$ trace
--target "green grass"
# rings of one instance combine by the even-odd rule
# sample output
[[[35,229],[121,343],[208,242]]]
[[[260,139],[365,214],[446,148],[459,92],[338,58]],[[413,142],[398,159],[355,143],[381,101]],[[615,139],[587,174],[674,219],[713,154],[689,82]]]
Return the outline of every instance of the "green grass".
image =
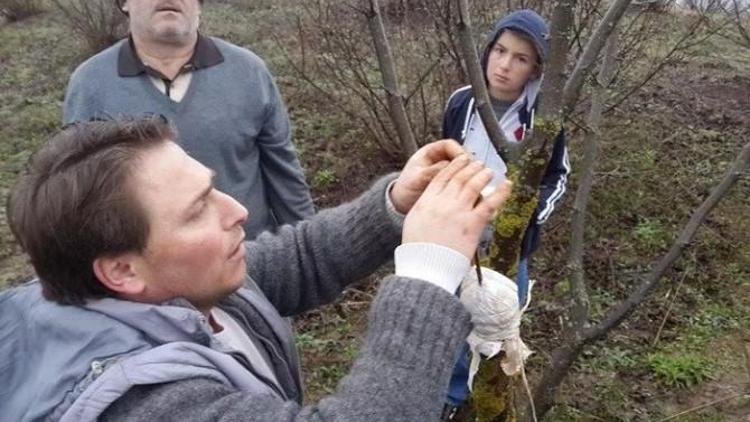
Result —
[[[656,353],[649,356],[648,363],[650,369],[656,380],[662,385],[668,388],[689,388],[706,381],[711,378],[712,366],[710,360],[704,357],[694,353],[680,353],[676,354]]]

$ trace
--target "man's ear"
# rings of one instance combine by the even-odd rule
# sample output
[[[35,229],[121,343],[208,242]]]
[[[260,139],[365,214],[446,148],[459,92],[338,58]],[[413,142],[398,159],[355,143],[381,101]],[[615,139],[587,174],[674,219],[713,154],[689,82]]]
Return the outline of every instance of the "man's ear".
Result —
[[[137,271],[137,265],[138,258],[136,254],[132,253],[124,253],[119,255],[109,256],[103,256],[94,260],[93,265],[93,270],[95,275],[102,284],[109,289],[123,296],[129,297],[138,295],[144,291],[146,286],[145,281]]]

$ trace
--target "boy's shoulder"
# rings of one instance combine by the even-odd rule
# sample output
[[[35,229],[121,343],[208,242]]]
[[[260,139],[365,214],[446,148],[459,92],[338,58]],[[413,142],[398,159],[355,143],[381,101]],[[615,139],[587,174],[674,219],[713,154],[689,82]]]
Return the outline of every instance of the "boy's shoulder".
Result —
[[[469,101],[473,96],[473,91],[471,85],[466,85],[454,91],[449,98],[447,104],[447,108],[459,107]]]

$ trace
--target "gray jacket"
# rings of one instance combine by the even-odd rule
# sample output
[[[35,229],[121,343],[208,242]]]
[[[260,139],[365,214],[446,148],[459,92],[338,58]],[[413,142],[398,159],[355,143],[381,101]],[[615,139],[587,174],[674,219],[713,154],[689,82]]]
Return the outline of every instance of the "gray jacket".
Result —
[[[280,387],[258,375],[253,365],[215,340],[202,315],[181,299],[155,306],[107,298],[90,302],[84,307],[60,306],[42,299],[36,282],[0,294],[0,358],[2,379],[7,380],[0,388],[0,420],[178,420],[182,421],[287,420],[437,420],[441,408],[450,370],[459,347],[469,330],[469,316],[454,296],[422,280],[388,277],[373,303],[365,341],[349,375],[341,383],[336,392],[314,406],[302,407],[299,366],[292,335],[282,316],[294,315],[333,300],[347,284],[371,272],[391,256],[401,231],[384,205],[386,178],[354,202],[327,211],[294,227],[284,226],[277,237],[266,234],[247,245],[248,285],[219,304],[265,347]]]

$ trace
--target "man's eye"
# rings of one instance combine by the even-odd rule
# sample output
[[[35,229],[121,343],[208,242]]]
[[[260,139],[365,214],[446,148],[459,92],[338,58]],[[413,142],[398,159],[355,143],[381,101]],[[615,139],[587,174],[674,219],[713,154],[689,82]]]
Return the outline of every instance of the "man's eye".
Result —
[[[189,218],[190,222],[198,219],[204,212],[207,207],[207,203],[204,199],[196,206],[194,210],[191,214]]]

